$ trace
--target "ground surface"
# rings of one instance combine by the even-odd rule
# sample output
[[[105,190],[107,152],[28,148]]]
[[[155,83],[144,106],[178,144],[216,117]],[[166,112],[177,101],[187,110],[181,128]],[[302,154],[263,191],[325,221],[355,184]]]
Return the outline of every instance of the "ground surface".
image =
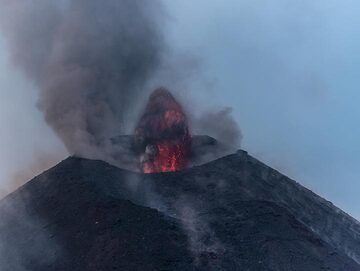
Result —
[[[360,266],[356,262],[360,256],[360,228],[359,223],[323,199],[243,152],[233,154],[204,165],[192,168],[183,172],[142,175],[123,170],[103,162],[71,157],[33,180],[0,202],[0,271],[85,270],[183,270],[271,270],[275,271],[304,270],[324,270],[345,271],[360,270]]]

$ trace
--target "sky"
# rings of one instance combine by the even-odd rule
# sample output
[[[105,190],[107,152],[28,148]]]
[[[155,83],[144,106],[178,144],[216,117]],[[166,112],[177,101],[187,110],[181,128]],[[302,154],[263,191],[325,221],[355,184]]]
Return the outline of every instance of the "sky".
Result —
[[[356,0],[300,0],[174,0],[165,2],[169,19],[166,31],[171,46],[176,50],[192,56],[199,64],[202,73],[197,75],[203,79],[191,86],[192,100],[202,108],[210,108],[224,106],[233,108],[233,115],[243,132],[242,148],[257,158],[297,181],[338,206],[356,218],[360,220],[360,181],[360,142],[360,128],[358,124],[360,93],[358,89],[360,78],[360,38],[358,34],[360,2]],[[36,109],[37,89],[10,63],[6,45],[0,36],[0,168],[0,189],[5,193],[14,187],[13,182],[18,184],[66,157],[66,150],[43,120],[43,115]]]
[[[5,195],[24,182],[57,162],[66,157],[67,153],[61,142],[57,139],[52,131],[46,124],[41,113],[36,107],[37,99],[37,91],[33,85],[10,63],[4,40],[0,38],[0,143],[0,182],[0,197]]]

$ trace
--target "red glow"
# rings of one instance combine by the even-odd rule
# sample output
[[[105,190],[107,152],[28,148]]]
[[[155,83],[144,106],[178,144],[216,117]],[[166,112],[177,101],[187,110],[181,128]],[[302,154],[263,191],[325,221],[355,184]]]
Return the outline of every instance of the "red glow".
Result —
[[[143,165],[143,172],[146,173],[167,172],[176,171],[180,170],[186,167],[187,162],[186,158],[187,154],[183,152],[186,148],[183,144],[179,143],[180,144],[174,144],[170,142],[162,142],[157,145],[157,155],[153,161],[145,162]]]
[[[141,158],[141,168],[144,173],[151,173],[177,171],[186,168],[190,152],[191,139],[188,127],[186,116],[182,108],[168,91],[164,89],[157,89],[150,97],[145,112],[140,120],[135,132],[135,142]]]

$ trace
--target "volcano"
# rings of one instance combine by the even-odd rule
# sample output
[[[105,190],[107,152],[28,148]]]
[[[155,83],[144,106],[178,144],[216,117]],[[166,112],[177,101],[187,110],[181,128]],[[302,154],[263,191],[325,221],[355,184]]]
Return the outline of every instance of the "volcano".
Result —
[[[136,173],[113,166],[102,161],[70,157],[32,180],[0,201],[0,263],[2,271],[84,270],[138,270],[142,271],[177,270],[274,270],[278,271],[301,270],[318,270],[351,271],[360,270],[360,223],[327,201],[241,150],[210,162],[175,172],[163,172],[150,174]],[[200,137],[196,140],[215,148],[215,139]],[[205,148],[200,143],[196,143],[201,150]]]

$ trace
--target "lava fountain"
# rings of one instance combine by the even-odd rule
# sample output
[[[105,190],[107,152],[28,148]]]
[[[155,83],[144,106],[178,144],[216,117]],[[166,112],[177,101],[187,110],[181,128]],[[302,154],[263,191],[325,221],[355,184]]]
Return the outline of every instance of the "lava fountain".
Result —
[[[188,165],[191,149],[191,136],[189,130],[187,118],[181,105],[176,100],[170,92],[164,88],[158,88],[150,95],[148,103],[142,116],[139,121],[135,131],[134,147],[140,158],[140,168],[143,173],[152,173],[176,171],[182,170]]]

